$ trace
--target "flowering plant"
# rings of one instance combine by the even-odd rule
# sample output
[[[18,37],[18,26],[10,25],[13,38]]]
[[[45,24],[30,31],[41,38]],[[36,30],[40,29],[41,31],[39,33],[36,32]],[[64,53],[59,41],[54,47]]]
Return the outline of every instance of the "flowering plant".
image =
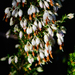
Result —
[[[59,8],[63,7],[62,6],[61,2],[65,1],[63,0],[55,0],[57,1],[51,0],[33,0],[35,1],[31,0],[30,1],[28,0],[12,0],[12,7],[7,7],[5,10],[4,20],[7,22],[8,20],[9,22],[9,23],[12,29],[10,30],[8,30],[7,34],[6,32],[6,37],[9,38],[11,33],[16,35],[19,41],[20,41],[19,44],[15,45],[15,48],[18,48],[18,52],[17,55],[13,55],[8,57],[3,58],[0,60],[6,60],[4,59],[8,58],[8,64],[12,64],[13,65],[12,70],[12,72],[10,72],[10,75],[16,75],[14,74],[18,75],[22,74],[23,75],[28,75],[32,73],[32,71],[34,75],[35,75],[36,71],[41,72],[44,70],[40,67],[37,66],[41,66],[48,62],[50,62],[52,63],[51,59],[52,60],[53,58],[52,51],[52,47],[53,47],[55,43],[55,37],[54,39],[55,35],[57,38],[57,42],[59,46],[59,48],[62,52],[63,51],[64,39],[64,35],[66,32],[66,31],[65,27],[60,24],[63,23],[65,19],[70,18],[68,19],[72,19],[74,15],[72,14],[70,14],[63,16],[61,20],[56,20],[56,16],[58,16],[57,12]]]

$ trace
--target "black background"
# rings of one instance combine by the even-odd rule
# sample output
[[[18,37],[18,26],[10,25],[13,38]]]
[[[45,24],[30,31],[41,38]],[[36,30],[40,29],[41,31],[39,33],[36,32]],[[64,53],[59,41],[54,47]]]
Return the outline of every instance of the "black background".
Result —
[[[56,75],[54,74],[59,75],[67,75],[67,70],[68,66],[67,65],[67,60],[66,63],[63,64],[62,61],[63,57],[65,56],[68,61],[68,57],[69,53],[70,53],[74,52],[75,38],[75,30],[74,32],[75,28],[75,18],[71,19],[73,20],[66,20],[66,22],[62,24],[66,27],[67,31],[67,32],[65,36],[64,49],[64,53],[59,52],[54,55],[55,56],[53,62],[53,64],[50,64],[50,63],[45,66],[43,66],[44,70],[44,71],[43,73],[39,73],[39,75]],[[2,20],[4,15],[4,9],[7,7],[11,6],[11,0],[2,0],[0,1],[0,58],[6,56],[8,54],[12,55],[12,54],[16,52],[15,47],[14,47],[17,42],[17,40],[11,39],[12,38],[7,39],[2,35],[4,34],[1,34],[2,33],[6,33],[8,29],[10,29],[9,23],[6,23]],[[58,10],[58,15],[60,15],[56,18],[59,19],[63,16],[62,15],[70,13],[75,13],[75,5],[74,0],[66,0],[62,3],[63,7],[62,8]],[[9,66],[7,61],[3,62],[0,62],[0,70],[1,68],[0,73],[0,75],[5,75],[3,74],[7,75],[8,75],[8,74],[10,70]]]

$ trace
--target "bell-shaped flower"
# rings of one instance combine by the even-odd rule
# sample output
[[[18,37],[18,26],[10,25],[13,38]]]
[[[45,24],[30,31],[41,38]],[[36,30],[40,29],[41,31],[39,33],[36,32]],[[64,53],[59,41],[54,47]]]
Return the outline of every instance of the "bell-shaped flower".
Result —
[[[14,10],[17,5],[17,2],[14,0],[12,1],[12,5]]]
[[[12,26],[14,24],[13,19],[13,17],[11,17],[10,20],[10,26]]]
[[[48,39],[48,35],[46,33],[44,36],[44,41],[46,44],[49,40]]]
[[[21,31],[20,30],[19,34],[20,40],[23,36],[23,32]]]
[[[27,0],[22,0],[22,5],[24,8],[24,5],[26,1]]]
[[[57,30],[57,26],[56,28],[55,24],[52,24],[51,27],[53,30]]]
[[[22,0],[16,0],[17,2],[17,7],[21,1]]]
[[[38,26],[36,19],[34,22],[34,25]]]
[[[44,55],[41,51],[40,53],[40,58],[43,59],[44,57]]]
[[[37,36],[36,41],[36,45],[39,45],[40,44],[40,40]]]
[[[43,2],[40,0],[39,5],[42,9],[44,6]]]
[[[33,38],[31,42],[34,47],[36,44],[36,42]]]
[[[62,45],[62,42],[60,38],[58,38],[57,41],[58,45]]]
[[[29,51],[29,46],[26,44],[24,48],[25,52]]]
[[[15,59],[15,63],[19,62],[18,61],[18,57],[16,56],[13,58]]]
[[[48,1],[44,1],[45,6],[49,9],[50,9],[49,6],[50,5],[46,2]]]
[[[42,25],[40,21],[39,20],[38,27],[39,25],[39,29],[41,32]]]
[[[34,32],[38,29],[37,28],[34,24],[32,27],[32,28]]]
[[[49,28],[51,27],[47,28],[48,33],[49,33],[53,38],[54,34],[51,28]]]
[[[20,18],[20,21],[22,19],[23,11],[20,9],[18,13],[18,14]]]

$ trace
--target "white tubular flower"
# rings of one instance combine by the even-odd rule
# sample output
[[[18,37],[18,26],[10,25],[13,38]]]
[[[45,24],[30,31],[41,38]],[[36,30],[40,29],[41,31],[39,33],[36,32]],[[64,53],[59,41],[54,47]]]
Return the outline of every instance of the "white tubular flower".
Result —
[[[6,33],[6,38],[9,38],[10,34],[10,30],[9,29]]]
[[[33,33],[32,32],[32,27],[30,27],[29,30],[29,34]]]
[[[7,14],[11,11],[9,9],[11,8],[7,7],[5,10],[5,14]]]
[[[46,49],[44,51],[45,56],[47,57],[49,55]]]
[[[17,0],[17,7],[21,1],[22,0]]]
[[[39,28],[42,28],[42,25],[40,21],[39,22],[38,26],[39,24]]]
[[[39,29],[41,32],[42,25],[40,21],[39,20],[38,27],[39,25]]]
[[[43,50],[44,44],[44,42],[40,42],[40,46]]]
[[[35,13],[36,11],[35,6],[31,5],[32,11],[32,13]]]
[[[33,47],[32,44],[30,44],[29,48],[31,51]]]
[[[44,36],[44,41],[46,44],[49,40],[48,39],[48,35],[46,33]]]
[[[36,45],[36,41],[33,39],[32,38],[32,42],[31,42],[34,47]]]
[[[48,46],[49,52],[52,50],[52,46],[50,45]]]
[[[27,19],[24,19],[24,26],[28,25],[27,24]]]
[[[47,1],[44,1],[45,6],[49,9],[49,3],[48,5]]]
[[[40,0],[39,5],[42,9],[44,6],[43,2]]]
[[[48,33],[49,33],[53,38],[54,34],[51,28],[49,28],[51,27],[47,28]]]
[[[12,56],[8,58],[8,64],[11,64],[12,60],[13,62]]]
[[[21,39],[23,35],[22,31],[20,31],[19,34],[20,39]]]
[[[38,26],[36,19],[34,22],[34,25]]]
[[[57,26],[56,28],[55,24],[52,24],[51,28],[54,30],[57,30]]]
[[[20,9],[18,13],[18,14],[20,18],[20,21],[22,19],[23,11]]]
[[[24,8],[24,5],[26,1],[27,0],[22,0],[22,5]]]
[[[23,24],[23,22],[21,19],[20,24],[23,29],[24,22]]]
[[[11,57],[9,57],[8,62],[8,64],[11,64],[12,60]]]
[[[29,50],[29,48],[27,44],[26,44],[24,48],[25,52],[28,52]]]
[[[12,6],[15,8],[17,4],[18,3],[14,0],[12,2]]]
[[[44,57],[44,55],[41,51],[40,53],[40,58],[43,59]]]
[[[29,14],[27,15],[32,15],[32,11],[31,7],[30,7],[27,12]]]
[[[74,13],[70,13],[67,15],[68,19],[70,19],[74,18]]]
[[[37,28],[34,24],[32,27],[32,28],[34,32],[38,29]]]
[[[29,27],[28,27],[26,31],[27,34],[30,34]]]
[[[28,61],[31,65],[34,61],[34,58],[32,57],[28,57]]]
[[[18,57],[17,56],[13,57],[15,58],[15,63],[19,62],[18,61]]]
[[[40,41],[40,40],[37,36],[36,41],[36,45],[39,45]]]
[[[10,25],[11,27],[14,23],[13,22],[13,17],[11,17],[10,20]]]
[[[46,44],[45,45],[45,49],[48,50],[49,50]]]
[[[13,10],[12,12],[12,16],[15,16],[16,10]]]
[[[40,12],[38,8],[36,6],[35,8],[37,13],[39,13]]]
[[[62,43],[61,39],[58,38],[57,41],[58,45],[62,45]]]

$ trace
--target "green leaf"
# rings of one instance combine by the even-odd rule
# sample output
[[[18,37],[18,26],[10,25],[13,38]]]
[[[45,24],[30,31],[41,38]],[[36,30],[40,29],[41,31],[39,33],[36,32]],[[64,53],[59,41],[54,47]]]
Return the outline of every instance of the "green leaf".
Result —
[[[37,67],[37,71],[39,72],[43,72],[43,69],[41,67]]]

